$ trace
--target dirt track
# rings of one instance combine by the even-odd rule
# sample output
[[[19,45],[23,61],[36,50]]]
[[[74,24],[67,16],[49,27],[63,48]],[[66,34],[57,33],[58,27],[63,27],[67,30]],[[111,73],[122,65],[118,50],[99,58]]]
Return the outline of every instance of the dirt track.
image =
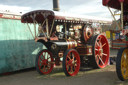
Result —
[[[5,76],[1,76],[0,79],[0,85],[128,85],[128,81],[122,82],[118,79],[115,71],[115,65],[110,65],[112,66],[109,66],[103,69],[87,69],[89,68],[81,69],[81,70],[77,76],[71,77],[66,77],[63,72],[62,69],[54,69],[54,70],[51,74],[47,75],[40,75],[34,70],[36,69],[27,70],[26,72],[26,70],[22,72],[21,70],[21,72],[17,72],[13,74]]]

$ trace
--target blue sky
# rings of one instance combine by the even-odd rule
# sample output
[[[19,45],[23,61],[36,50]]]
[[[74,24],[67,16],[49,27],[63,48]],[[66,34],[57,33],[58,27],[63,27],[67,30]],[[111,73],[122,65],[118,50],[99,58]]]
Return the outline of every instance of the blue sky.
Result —
[[[102,0],[59,0],[59,5],[61,13],[62,12],[67,12],[75,14],[84,15],[94,16],[107,18],[111,19],[112,18],[107,8],[102,5]],[[13,12],[23,12],[23,13],[34,10],[43,9],[51,10],[53,9],[53,5],[52,1],[54,0],[0,0],[0,10],[9,10]]]

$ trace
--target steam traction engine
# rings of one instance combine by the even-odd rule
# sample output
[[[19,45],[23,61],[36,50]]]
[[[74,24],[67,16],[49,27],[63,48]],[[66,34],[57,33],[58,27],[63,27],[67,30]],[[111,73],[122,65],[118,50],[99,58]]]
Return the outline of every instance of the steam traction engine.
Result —
[[[116,9],[116,10],[120,10],[121,11],[120,22],[121,20],[121,25],[117,23],[116,23],[118,27],[119,28],[120,28],[119,32],[120,30],[124,36],[125,34],[126,39],[128,36],[128,0],[102,0],[104,6],[107,6],[113,17],[115,19],[114,15],[110,9],[110,7]],[[128,46],[124,47],[126,48],[121,48],[118,52],[116,60],[116,70],[118,78],[123,81],[126,80],[128,80]],[[128,41],[126,41],[126,44],[128,44]]]
[[[36,42],[39,42],[46,46],[47,49],[44,49],[39,52],[36,58],[36,63],[35,63],[37,71],[41,74],[49,74],[52,70],[55,64],[56,66],[61,64],[62,63],[63,70],[67,77],[68,76],[73,76],[77,74],[79,72],[80,66],[81,65],[85,64],[85,62],[89,62],[94,68],[103,68],[108,65],[109,53],[109,45],[107,40],[105,36],[101,34],[95,35],[93,34],[92,23],[98,23],[102,21],[95,20],[93,21],[89,19],[80,18],[65,16],[59,14],[49,10],[37,10],[35,11],[34,11],[24,14],[21,19],[22,23],[27,23],[29,29]],[[35,36],[33,34],[31,30],[32,30],[30,24],[33,24]],[[35,28],[38,28],[38,35],[37,33],[37,29]]]

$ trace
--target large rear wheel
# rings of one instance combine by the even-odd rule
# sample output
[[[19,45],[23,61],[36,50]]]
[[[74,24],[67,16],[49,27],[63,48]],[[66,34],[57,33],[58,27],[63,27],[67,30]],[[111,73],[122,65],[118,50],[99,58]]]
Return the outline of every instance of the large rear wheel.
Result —
[[[94,69],[95,68],[103,68],[107,66],[108,65],[109,57],[109,46],[107,38],[103,35],[98,35],[94,36],[94,37],[92,41],[93,45],[92,52],[93,50],[93,56],[91,58],[91,62],[90,62]]]
[[[53,60],[52,53],[49,51],[45,49],[46,50],[41,50],[38,54],[36,58],[36,64],[35,62],[37,72],[39,72],[41,74],[48,74],[52,71],[53,67]]]
[[[117,55],[116,64],[116,71],[119,79],[123,81],[126,80],[128,80],[128,48],[123,48],[119,50]]]
[[[70,49],[66,51],[63,57],[63,69],[66,76],[74,76],[79,72],[80,66],[80,57],[78,53],[75,49]]]

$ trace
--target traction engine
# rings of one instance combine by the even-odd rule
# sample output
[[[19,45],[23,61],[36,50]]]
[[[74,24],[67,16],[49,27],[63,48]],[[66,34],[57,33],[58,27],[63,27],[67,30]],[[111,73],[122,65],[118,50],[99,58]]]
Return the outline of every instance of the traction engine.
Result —
[[[97,21],[92,21],[88,19],[87,20],[82,18],[73,17],[56,14],[55,12],[48,10],[38,10],[34,11],[24,14],[21,19],[22,23],[27,23],[27,25],[30,31],[36,42],[39,42],[46,46],[47,49],[44,49],[40,51],[36,57],[36,59],[35,63],[37,71],[41,74],[49,74],[52,70],[55,64],[57,66],[62,64],[63,70],[66,76],[74,76],[79,72],[80,66],[82,66],[86,64],[84,63],[88,63],[94,68],[103,68],[107,66],[108,65],[109,55],[109,45],[107,39],[104,35],[100,34],[94,35],[92,27],[92,23],[95,22],[99,22]],[[35,36],[33,34],[30,27],[30,24],[33,24]],[[37,29],[35,28],[38,28],[38,34],[36,34]]]

